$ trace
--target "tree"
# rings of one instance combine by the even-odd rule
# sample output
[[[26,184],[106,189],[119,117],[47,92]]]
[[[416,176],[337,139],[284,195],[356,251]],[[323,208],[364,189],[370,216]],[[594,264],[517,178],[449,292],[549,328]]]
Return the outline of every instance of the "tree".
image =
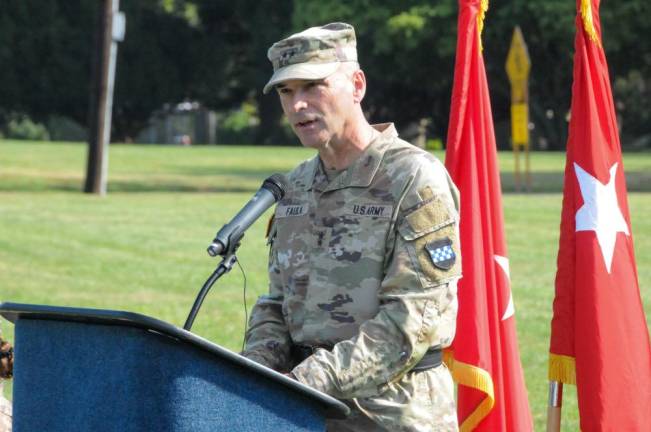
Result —
[[[127,16],[126,39],[119,45],[113,117],[113,138],[122,141],[136,136],[146,125],[152,113],[166,104],[175,104],[194,97],[193,87],[197,76],[195,66],[199,54],[195,48],[203,38],[201,32],[184,17],[176,13],[176,9],[170,10],[165,9],[158,0],[140,0],[136,2],[121,2],[121,8]]]
[[[570,106],[576,8],[575,3],[562,0],[547,0],[543,2],[533,2],[525,0],[512,0],[500,3],[493,2],[487,16],[484,41],[486,63],[490,81],[494,116],[497,123],[509,120],[510,90],[503,66],[509,46],[508,41],[514,25],[520,25],[527,43],[532,61],[532,70],[530,84],[530,107],[531,121],[535,124],[534,135],[546,141],[550,149],[560,150],[565,148],[567,137],[567,120]],[[646,17],[651,13],[651,3],[639,0],[624,2],[602,2],[601,9],[603,41],[610,68],[610,76],[614,86],[616,104],[622,128],[622,141],[624,145],[632,141],[634,137],[651,134],[649,119],[651,111],[651,101],[648,97],[651,80],[642,78],[651,76],[651,41],[642,35],[648,34],[651,24]]]
[[[196,2],[204,38],[200,49],[204,51],[203,61],[200,66],[205,71],[212,69],[220,70],[213,64],[218,61],[223,67],[218,74],[205,73],[197,77],[197,81],[202,87],[197,89],[195,96],[208,106],[217,109],[231,108],[240,104],[244,99],[255,100],[260,120],[255,136],[255,141],[261,144],[286,143],[288,138],[281,126],[281,109],[274,95],[262,95],[262,89],[270,77],[272,69],[266,55],[270,44],[288,34],[293,6],[291,0],[244,0],[236,2],[226,1],[203,0]]]
[[[622,142],[634,148],[651,148],[651,42],[647,36],[651,27],[648,18],[651,14],[651,3],[643,1],[629,1],[625,2],[603,2],[601,7],[604,38],[604,45],[608,58]]]
[[[81,124],[87,124],[94,28],[96,24],[96,3],[80,0],[60,0],[45,2],[34,0],[9,0],[0,9],[0,120],[5,122],[11,113],[24,113],[41,122],[53,115],[66,116]],[[193,46],[198,34],[186,20],[165,10],[158,0],[143,0],[136,2],[122,2],[122,8],[127,14],[127,36],[118,51],[113,120],[113,137],[122,140],[132,137],[144,126],[151,113],[166,103],[177,103],[190,94],[190,83],[194,80],[191,53],[186,47]]]
[[[530,79],[530,120],[535,125],[534,136],[546,140],[549,149],[564,149],[567,133],[567,121],[566,116],[569,111],[572,79],[572,61],[574,34],[575,3],[562,0],[547,0],[543,2],[531,2],[524,0],[513,0],[505,3],[493,4],[487,15],[484,33],[484,52],[491,91],[494,117],[496,123],[504,122],[508,124],[510,117],[510,86],[505,70],[505,63],[514,26],[520,25],[527,45],[532,63]],[[510,135],[502,135],[504,141]]]
[[[82,124],[86,122],[90,76],[90,45],[92,41],[95,3],[79,0],[43,2],[31,0],[10,0],[3,2],[0,12],[0,84],[0,121],[12,113],[26,113],[36,120],[43,121],[51,114],[60,113],[69,116]]]
[[[257,107],[260,123],[255,136],[258,143],[286,143],[288,138],[281,123],[281,111],[274,95],[263,96],[261,90],[273,71],[265,55],[271,43],[304,28],[334,21],[348,21],[356,27],[360,60],[370,86],[363,106],[373,122],[395,121],[400,129],[423,118],[432,118],[430,136],[446,137],[456,43],[457,0],[385,0],[376,3],[369,0],[275,0],[154,0],[122,1],[121,7],[127,15],[126,39],[119,46],[113,118],[114,140],[134,138],[157,109],[191,99],[220,112],[238,107],[245,101]],[[0,127],[6,125],[12,113],[24,114],[43,122],[51,115],[64,116],[86,125],[96,2],[77,0],[4,0],[0,12]],[[551,150],[565,147],[570,100],[575,4],[566,0],[512,0],[508,2],[491,2],[484,26],[483,45],[499,145],[508,148],[510,89],[504,66],[513,27],[520,24],[533,61],[530,85],[530,116],[534,126],[534,145],[545,140]],[[641,146],[651,146],[651,89],[651,40],[645,36],[651,28],[651,3],[644,0],[631,0],[624,2],[603,2],[601,9],[605,50],[608,56],[624,145],[635,141]]]
[[[395,121],[399,128],[422,118],[434,118],[433,128],[436,135],[444,136],[448,120],[456,41],[456,15],[457,9],[455,0],[442,0],[438,2],[393,0],[384,2],[380,5],[364,0],[351,1],[344,3],[334,0],[324,0],[317,2],[296,1],[293,22],[294,30],[335,21],[345,21],[355,25],[358,42],[358,54],[361,66],[366,72],[369,88],[363,105],[373,122]]]

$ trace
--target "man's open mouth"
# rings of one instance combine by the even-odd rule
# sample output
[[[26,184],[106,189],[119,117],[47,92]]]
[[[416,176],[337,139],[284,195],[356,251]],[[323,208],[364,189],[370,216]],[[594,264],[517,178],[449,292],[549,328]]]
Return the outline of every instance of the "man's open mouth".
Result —
[[[312,120],[308,120],[300,121],[296,123],[296,127],[300,127],[299,128],[311,126],[312,124],[316,123],[317,120],[315,119],[310,119]]]

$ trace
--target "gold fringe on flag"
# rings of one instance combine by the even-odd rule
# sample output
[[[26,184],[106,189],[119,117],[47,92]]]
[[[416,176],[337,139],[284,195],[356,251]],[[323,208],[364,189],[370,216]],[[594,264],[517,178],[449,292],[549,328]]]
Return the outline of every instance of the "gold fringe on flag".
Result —
[[[480,8],[477,17],[478,35],[480,50],[484,51],[483,50],[483,46],[481,37],[484,25],[484,21],[487,10],[488,10],[489,2],[488,0],[480,0]]]
[[[569,356],[553,354],[550,354],[549,361],[548,379],[551,381],[557,381],[562,383],[576,385],[575,358]]]
[[[600,43],[594,24],[592,12],[592,0],[581,0],[581,15],[584,29],[590,40],[599,45]]]
[[[455,382],[468,387],[476,389],[486,394],[486,396],[468,417],[465,418],[460,425],[460,432],[470,432],[489,414],[495,403],[494,388],[491,376],[487,371],[475,366],[455,360],[453,351],[445,350],[443,360],[446,365],[449,369]]]

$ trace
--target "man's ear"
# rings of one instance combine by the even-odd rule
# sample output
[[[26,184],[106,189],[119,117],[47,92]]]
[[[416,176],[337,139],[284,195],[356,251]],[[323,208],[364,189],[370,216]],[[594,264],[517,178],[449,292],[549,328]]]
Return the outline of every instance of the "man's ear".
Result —
[[[352,78],[353,88],[353,98],[356,103],[361,103],[365,95],[366,89],[366,80],[364,72],[360,69],[358,69],[353,72]]]

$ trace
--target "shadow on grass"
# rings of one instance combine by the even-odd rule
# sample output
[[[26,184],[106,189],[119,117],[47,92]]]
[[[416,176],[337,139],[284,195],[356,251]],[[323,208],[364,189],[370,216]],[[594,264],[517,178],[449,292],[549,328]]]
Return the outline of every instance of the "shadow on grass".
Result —
[[[564,172],[551,172],[537,173],[535,172],[531,174],[531,189],[527,192],[534,193],[558,193],[562,192],[563,186]],[[626,172],[626,180],[628,192],[651,192],[651,172],[634,171]],[[520,188],[516,188],[516,181],[514,172],[502,172],[501,177],[502,189],[503,193],[519,193],[525,190],[524,176],[520,176]]]
[[[147,179],[109,180],[108,187],[109,193],[234,193],[255,192],[263,181],[269,174],[268,170],[257,169],[239,170],[220,170],[219,174],[211,173],[215,177],[214,181],[186,182],[173,180]],[[81,192],[83,188],[83,180],[70,178],[6,178],[0,180],[0,192],[46,192],[50,191],[67,192]],[[564,172],[531,173],[531,184],[530,193],[562,193]],[[626,173],[627,183],[628,192],[651,192],[651,172],[633,171]],[[515,176],[513,172],[501,173],[502,193],[520,193],[525,191],[523,176],[521,180],[521,188],[516,187]],[[208,176],[208,173],[198,173],[193,169],[192,174],[199,176]]]
[[[206,167],[197,167],[187,166],[179,167],[178,165],[168,166],[168,172],[174,174],[185,175],[195,177],[228,176],[241,177],[259,179],[263,180],[275,172],[285,173],[291,170],[294,166],[272,166],[266,165],[260,168],[243,168],[217,167],[219,168],[204,166]]]
[[[127,181],[117,180],[113,181],[109,180],[107,188],[109,193],[226,193],[255,192],[259,187],[265,177],[261,177],[259,181],[255,179],[248,179],[238,183],[229,181],[222,185],[218,184],[203,184],[199,185],[168,181],[145,181],[137,180]],[[0,183],[0,192],[23,192],[27,193],[56,192],[83,192],[84,181],[63,179],[40,179],[36,181],[18,181],[7,183]]]

